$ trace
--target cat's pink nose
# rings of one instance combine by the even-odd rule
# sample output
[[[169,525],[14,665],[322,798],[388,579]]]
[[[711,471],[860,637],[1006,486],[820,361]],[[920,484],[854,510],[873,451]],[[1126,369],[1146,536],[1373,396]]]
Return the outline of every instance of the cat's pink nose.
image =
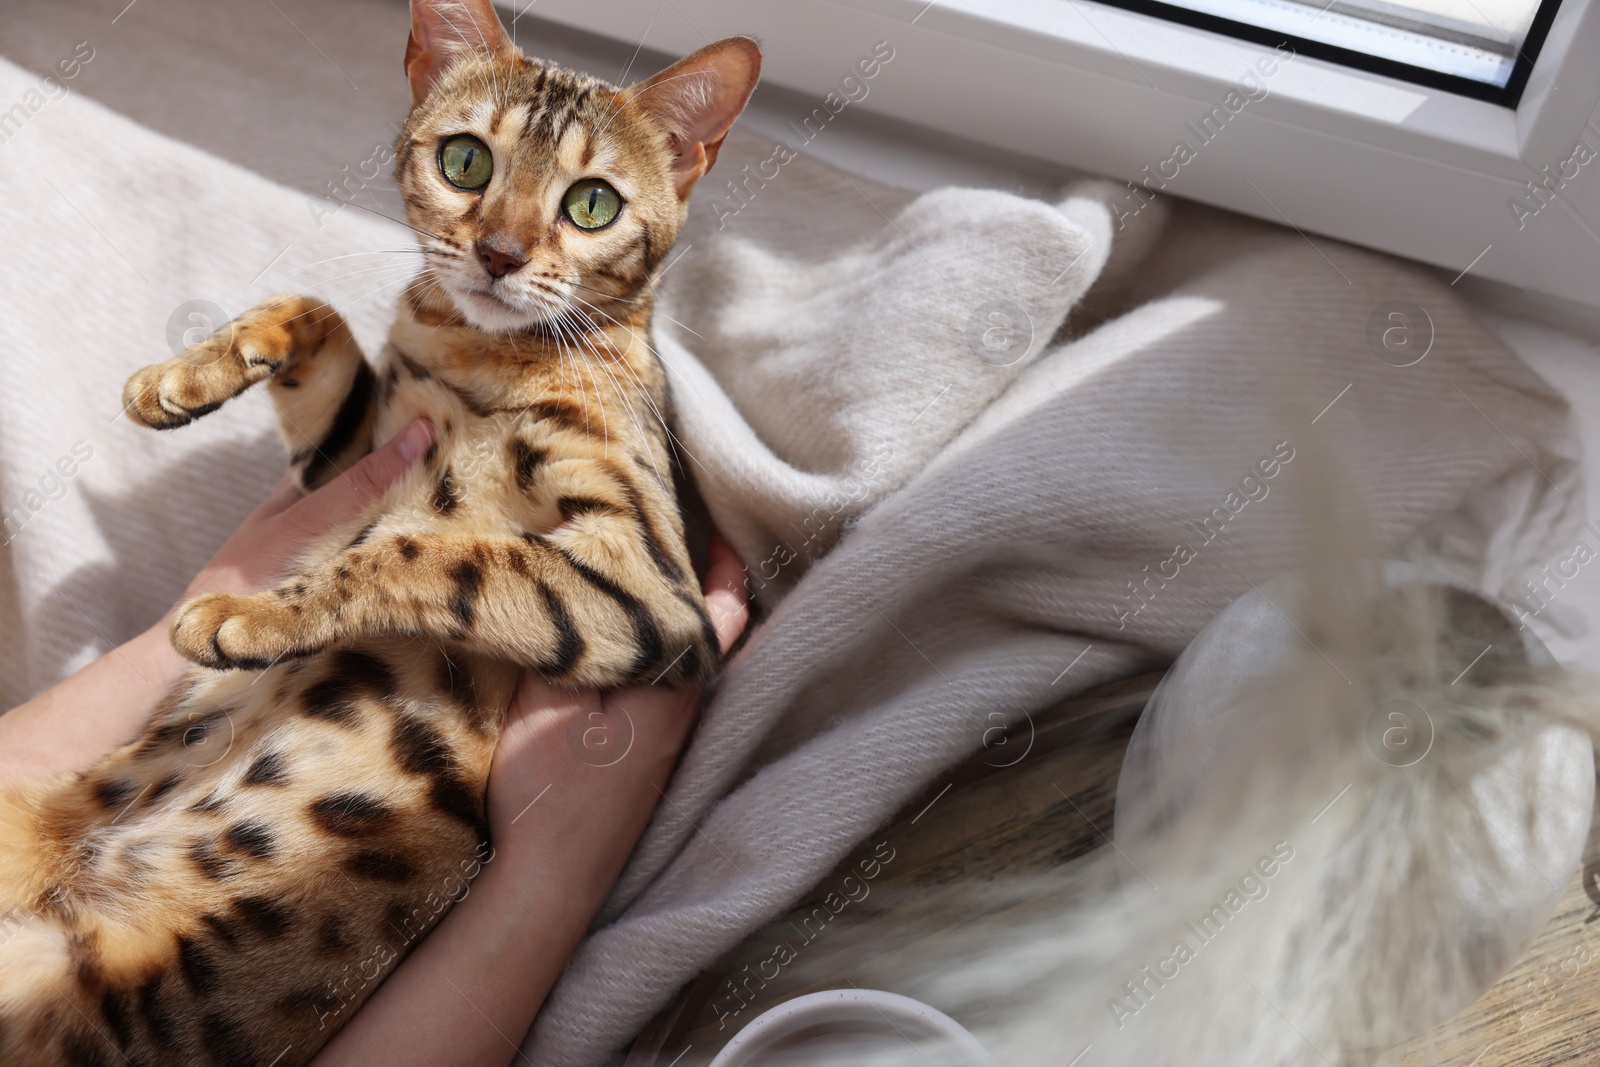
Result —
[[[491,277],[497,279],[512,273],[524,265],[526,260],[511,252],[506,251],[486,241],[479,241],[476,246],[477,253]]]

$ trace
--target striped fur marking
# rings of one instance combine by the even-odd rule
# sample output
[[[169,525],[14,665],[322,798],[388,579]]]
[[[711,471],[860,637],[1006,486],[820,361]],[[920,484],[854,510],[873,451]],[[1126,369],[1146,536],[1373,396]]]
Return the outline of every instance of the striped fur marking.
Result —
[[[580,561],[564,548],[555,549],[576,572],[592,586],[617,604],[629,618],[635,630],[636,648],[633,663],[629,669],[629,677],[638,678],[650,667],[660,661],[663,644],[660,627],[649,607],[615,582]]]
[[[309,489],[321,486],[333,473],[338,459],[346,454],[356,442],[358,433],[366,422],[374,396],[375,377],[370,365],[364,360],[357,363],[353,380],[345,397],[323,437],[306,459],[302,472],[302,481]]]

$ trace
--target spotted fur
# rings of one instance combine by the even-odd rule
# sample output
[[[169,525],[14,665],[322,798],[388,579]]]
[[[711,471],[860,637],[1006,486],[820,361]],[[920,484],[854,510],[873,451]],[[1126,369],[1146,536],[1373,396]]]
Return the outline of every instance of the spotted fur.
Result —
[[[520,55],[505,37],[487,0],[416,0],[406,66],[415,104],[397,143],[397,179],[425,257],[376,367],[366,361],[338,312],[311,297],[277,296],[181,357],[137,372],[124,391],[129,416],[153,428],[179,427],[266,381],[300,485],[324,485],[421,415],[435,424],[436,444],[378,503],[312,548],[289,578],[262,593],[200,595],[173,619],[173,644],[195,664],[138,736],[86,774],[0,797],[0,1064],[293,1065],[307,1062],[459,895],[488,856],[484,788],[503,709],[524,666],[570,686],[696,682],[715,670],[717,645],[688,555],[670,476],[664,371],[646,343],[653,286],[685,216],[685,199],[753,88],[760,56],[748,38],[723,41],[626,90]],[[623,212],[604,230],[582,231],[561,215],[561,195],[579,178],[605,178],[623,195]],[[455,188],[440,176],[439,144],[467,132],[491,147],[495,175],[481,192]]]

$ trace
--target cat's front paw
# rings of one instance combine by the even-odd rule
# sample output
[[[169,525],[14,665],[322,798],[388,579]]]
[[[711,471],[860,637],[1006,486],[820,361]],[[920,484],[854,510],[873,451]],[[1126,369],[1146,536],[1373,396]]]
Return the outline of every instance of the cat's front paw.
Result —
[[[213,669],[263,669],[285,658],[309,654],[320,646],[308,644],[309,637],[293,609],[272,595],[244,595],[215,593],[199,596],[180,608],[171,625],[170,634],[174,649],[190,660]]]
[[[219,407],[223,399],[209,399],[210,390],[203,388],[196,368],[179,360],[170,360],[164,363],[145,367],[130,377],[123,390],[123,408],[130,418],[145,426],[156,429],[172,429],[185,425]]]
[[[123,392],[124,409],[134,421],[155,429],[175,429],[217,409],[224,402],[289,362],[299,344],[314,342],[325,328],[312,312],[318,306],[303,298],[277,297],[228,324],[174,358],[142,369],[129,378]]]

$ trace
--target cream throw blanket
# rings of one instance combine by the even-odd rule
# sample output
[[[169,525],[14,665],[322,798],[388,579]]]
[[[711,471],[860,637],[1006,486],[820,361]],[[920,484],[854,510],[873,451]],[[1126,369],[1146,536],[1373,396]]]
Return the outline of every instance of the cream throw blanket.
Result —
[[[1053,205],[992,192],[947,189],[915,198],[798,158],[722,228],[701,204],[668,272],[655,335],[669,369],[683,449],[717,520],[739,549],[770,616],[728,669],[670,791],[606,910],[607,923],[583,945],[524,1046],[536,1064],[600,1064],[698,971],[800,895],[867,834],[954,762],[978,749],[995,710],[1042,707],[1084,688],[1172,658],[1207,620],[1246,588],[1302,561],[1293,497],[1315,463],[1333,462],[1361,495],[1379,543],[1394,547],[1498,479],[1498,495],[1451,520],[1448,556],[1467,571],[1548,542],[1575,502],[1562,403],[1432,280],[1391,260],[1210,212],[1148,207],[1119,232],[1097,184],[1075,188]],[[179,434],[153,435],[116,416],[121,381],[191,326],[186,301],[211,300],[233,314],[281,288],[317,290],[347,309],[364,344],[381,339],[390,294],[414,261],[398,254],[352,270],[332,257],[407,246],[404,230],[348,209],[318,229],[304,197],[71,96],[8,142],[0,182],[4,315],[0,315],[0,507],[10,521],[0,582],[0,680],[16,702],[147,625],[283,469],[263,397],[250,396]],[[1406,368],[1380,362],[1367,342],[1373,311],[1395,299],[1425,307],[1435,338],[1426,359]],[[771,142],[750,134],[729,140],[718,174],[770,156]],[[36,77],[0,61],[0,100],[21,99]],[[17,160],[52,159],[49,183]]]

